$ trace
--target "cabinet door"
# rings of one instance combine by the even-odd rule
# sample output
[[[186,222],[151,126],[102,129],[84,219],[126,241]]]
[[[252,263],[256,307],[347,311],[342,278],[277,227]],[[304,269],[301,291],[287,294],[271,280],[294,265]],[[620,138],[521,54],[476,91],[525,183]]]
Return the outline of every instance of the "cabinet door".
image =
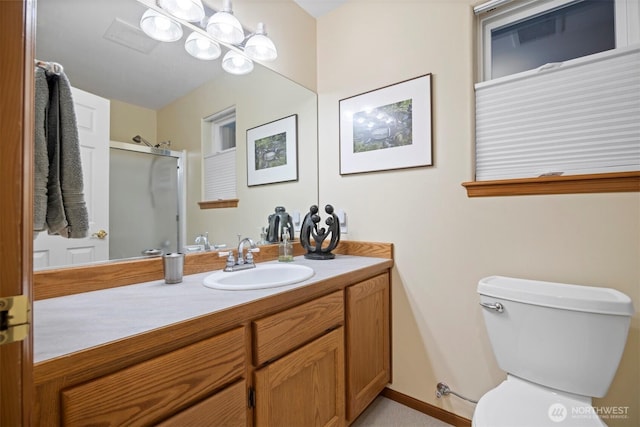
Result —
[[[344,354],[344,343],[343,328],[340,327],[255,372],[256,403],[255,412],[256,427],[307,426],[343,426],[345,421]]]
[[[390,380],[390,319],[389,308],[390,292],[389,275],[386,273],[346,288],[346,312],[347,414],[347,418],[350,422],[357,417],[373,400],[382,390]]]

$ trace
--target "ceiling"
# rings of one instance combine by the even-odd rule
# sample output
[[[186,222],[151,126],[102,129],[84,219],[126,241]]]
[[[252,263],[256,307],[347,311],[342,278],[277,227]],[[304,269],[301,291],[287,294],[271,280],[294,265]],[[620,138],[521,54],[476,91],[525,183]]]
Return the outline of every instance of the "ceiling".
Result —
[[[183,45],[187,32],[180,41],[172,43],[160,43],[149,38],[140,30],[138,24],[145,7],[133,0],[37,0],[36,59],[60,63],[73,86],[89,91],[103,97],[157,110],[188,93],[223,72],[219,60],[203,61],[193,58],[184,51]],[[319,17],[347,0],[294,0],[314,17]]]
[[[348,0],[294,0],[297,4],[308,12],[313,17],[317,18],[325,14],[338,7]]]

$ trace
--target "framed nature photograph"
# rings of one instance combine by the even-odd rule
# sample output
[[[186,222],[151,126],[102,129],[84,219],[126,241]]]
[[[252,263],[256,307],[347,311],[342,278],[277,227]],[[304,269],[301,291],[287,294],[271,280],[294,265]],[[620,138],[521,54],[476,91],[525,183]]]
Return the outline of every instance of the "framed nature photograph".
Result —
[[[432,166],[432,127],[431,94],[431,73],[422,76],[340,100],[339,105],[340,129],[340,175],[386,170],[427,166]]]
[[[247,158],[248,186],[252,186],[298,180],[297,157],[297,115],[290,116],[253,128],[247,130]]]

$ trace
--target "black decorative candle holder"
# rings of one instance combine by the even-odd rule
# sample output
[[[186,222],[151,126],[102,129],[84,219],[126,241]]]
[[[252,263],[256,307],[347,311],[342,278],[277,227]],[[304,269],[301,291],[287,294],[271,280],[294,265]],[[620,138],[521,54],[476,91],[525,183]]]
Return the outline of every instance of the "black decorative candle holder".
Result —
[[[325,212],[330,215],[325,222],[327,229],[323,227],[319,229],[317,224],[322,220],[318,214],[318,205],[312,205],[309,212],[305,217],[300,232],[300,243],[308,252],[303,256],[308,259],[319,260],[333,259],[336,255],[330,252],[338,245],[340,238],[340,226],[338,218],[334,213],[334,208],[330,205],[325,205]],[[330,239],[327,245],[326,242],[330,235]]]

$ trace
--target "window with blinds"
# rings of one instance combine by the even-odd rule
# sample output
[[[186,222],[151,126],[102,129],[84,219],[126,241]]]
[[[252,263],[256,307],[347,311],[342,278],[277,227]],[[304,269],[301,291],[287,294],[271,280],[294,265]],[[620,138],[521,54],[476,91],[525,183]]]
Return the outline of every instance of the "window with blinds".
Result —
[[[479,75],[482,81],[475,85],[476,105],[476,181],[528,178],[550,175],[569,175],[640,171],[640,8],[621,0],[606,0],[599,2],[580,0],[550,0],[514,2],[507,0],[492,0],[475,8],[479,18]]]
[[[236,148],[219,153],[213,154],[204,158],[204,200],[226,200],[236,198],[236,171],[235,156]]]
[[[476,84],[476,180],[485,180],[533,177],[549,174],[581,174],[640,170],[640,47],[609,51],[505,78]]]
[[[235,199],[237,195],[236,186],[236,153],[235,108],[231,108],[203,119],[203,199],[209,201]]]

